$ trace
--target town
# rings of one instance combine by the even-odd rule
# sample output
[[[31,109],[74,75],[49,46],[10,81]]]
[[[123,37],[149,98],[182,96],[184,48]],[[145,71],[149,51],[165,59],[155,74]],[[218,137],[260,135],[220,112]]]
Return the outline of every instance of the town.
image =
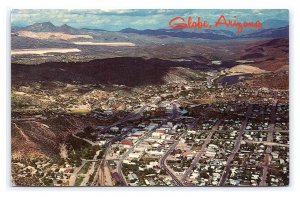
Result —
[[[221,83],[220,79],[224,73],[207,73],[196,81],[175,82],[158,86],[153,85],[137,88],[128,94],[125,86],[111,85],[109,93],[103,91],[101,86],[89,85],[79,87],[66,85],[71,93],[47,94],[47,91],[36,91],[32,98],[37,97],[46,102],[37,107],[25,106],[17,109],[28,110],[35,115],[34,120],[47,119],[47,114],[40,113],[46,109],[51,113],[56,113],[58,118],[66,118],[70,116],[77,116],[96,120],[92,125],[74,125],[79,128],[69,136],[68,141],[60,146],[60,157],[52,158],[25,158],[20,155],[15,156],[12,160],[12,175],[15,181],[20,180],[25,177],[36,185],[51,186],[203,186],[283,186],[289,184],[289,98],[288,90],[262,87],[257,87],[240,82],[232,85]],[[25,94],[27,90],[23,86],[13,92],[15,96]],[[80,89],[84,89],[87,94],[79,95]],[[18,119],[17,115],[12,119]]]

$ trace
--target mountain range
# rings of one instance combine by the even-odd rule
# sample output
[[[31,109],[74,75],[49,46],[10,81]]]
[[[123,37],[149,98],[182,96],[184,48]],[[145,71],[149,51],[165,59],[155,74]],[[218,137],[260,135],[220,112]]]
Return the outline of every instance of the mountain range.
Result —
[[[141,30],[130,28],[126,28],[121,30],[113,33],[130,34],[135,34],[148,36],[161,38],[170,37],[189,39],[219,40],[235,39],[244,38],[271,38],[288,37],[289,33],[288,23],[284,21],[278,20],[268,20],[263,23],[263,28],[258,30],[245,30],[245,32],[240,34],[236,34],[233,29],[214,29],[198,30],[172,29],[149,29]],[[43,32],[62,32],[70,34],[76,34],[95,33],[93,34],[111,32],[101,29],[94,29],[84,28],[80,29],[74,28],[66,24],[60,26],[56,26],[49,22],[44,22],[42,23],[37,23],[24,27],[18,27],[12,26],[12,32],[22,31]]]

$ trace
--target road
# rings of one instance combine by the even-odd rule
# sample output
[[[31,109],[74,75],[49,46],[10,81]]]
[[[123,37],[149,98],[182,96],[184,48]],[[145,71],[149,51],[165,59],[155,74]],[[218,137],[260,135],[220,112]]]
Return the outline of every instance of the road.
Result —
[[[239,130],[239,134],[236,140],[234,148],[230,156],[228,157],[227,162],[220,180],[218,186],[224,186],[225,182],[226,181],[230,171],[231,164],[234,158],[235,154],[239,151],[240,147],[240,145],[244,132],[244,131],[247,125],[248,120],[252,112],[253,106],[253,104],[249,104],[248,109],[246,113],[245,118]]]
[[[94,173],[95,169],[95,162],[93,162],[91,161],[95,160],[93,161],[97,161],[97,158],[100,152],[100,150],[98,150],[95,155],[94,154],[93,160],[87,160],[85,161],[89,161],[93,163],[92,164],[91,167],[89,169],[80,185],[81,186],[86,186],[89,180],[90,176]]]
[[[72,134],[72,136],[78,139],[83,140],[93,146],[97,145],[99,144],[95,143],[88,139],[79,137],[80,136],[76,136],[75,134]]]
[[[220,76],[217,75],[215,76],[213,76],[207,77],[207,86],[210,87],[213,85],[214,81],[215,80]]]
[[[190,166],[185,172],[182,176],[181,179],[182,182],[185,182],[186,178],[190,175],[193,169],[199,161],[200,159],[204,154],[207,148],[207,146],[210,142],[213,135],[215,131],[217,131],[220,124],[223,120],[219,120],[213,127],[210,133],[205,140],[204,144],[202,145],[201,150],[197,153]]]
[[[177,186],[184,186],[180,179],[175,175],[174,174],[169,168],[166,163],[166,160],[167,158],[176,147],[178,143],[178,142],[177,140],[161,158],[160,157],[159,163],[159,167],[166,170],[167,174],[171,177]]]
[[[267,179],[268,169],[272,158],[271,154],[272,150],[272,146],[269,145],[266,150],[265,152],[265,156],[264,160],[263,173],[261,181],[259,184],[259,186],[267,186],[266,179]],[[267,142],[272,142],[273,140],[273,135],[275,128],[275,127],[276,109],[278,100],[277,99],[277,93],[275,92],[272,106],[271,115],[271,122],[269,126],[269,131],[267,137]]]
[[[95,180],[97,180],[97,184],[101,184],[99,185],[104,186],[105,184],[105,173],[104,169],[107,164],[105,159],[108,152],[110,151],[111,143],[107,143],[109,144],[105,144],[106,148],[104,154],[103,153],[103,158],[100,162],[99,169],[98,167],[97,173],[97,177],[99,177]]]
[[[74,171],[70,177],[69,182],[69,186],[74,186],[75,184],[75,180],[76,182],[77,175],[79,172],[87,162],[84,160],[82,161],[82,165],[74,170]]]
[[[154,131],[162,125],[168,122],[173,120],[174,119],[178,116],[178,109],[176,105],[176,104],[173,103],[172,116],[167,120],[158,125],[159,126],[154,127],[150,130],[135,143],[127,152],[123,154],[123,155],[120,159],[118,163],[117,168],[118,173],[120,176],[124,185],[127,186],[128,184],[124,175],[122,171],[122,166],[123,160],[127,158],[128,156],[134,149],[136,147],[145,139],[150,136]],[[175,177],[177,178],[176,175]]]
[[[124,132],[117,136],[109,140],[104,146],[106,148],[103,158],[105,159],[101,160],[99,167],[97,171],[98,183],[100,183],[100,185],[103,185],[104,181],[104,168],[106,164],[106,159],[107,153],[108,153],[110,148],[113,143],[119,140],[129,132],[129,130],[126,132]],[[108,131],[111,127],[116,126],[127,121],[131,119],[140,117],[147,107],[152,104],[156,104],[161,101],[161,97],[157,97],[155,100],[150,103],[146,104],[133,112],[132,112],[127,116],[120,120],[104,128],[102,131]],[[119,173],[122,177],[122,171],[121,171]],[[125,179],[125,181],[124,184],[126,181]]]
[[[125,117],[123,119],[119,120],[116,122],[104,128],[102,131],[107,131],[112,127],[116,126],[125,122],[131,119],[137,118],[142,115],[142,114],[148,106],[152,104],[157,104],[160,100],[161,102],[161,97],[157,97],[155,100],[150,103],[148,103],[144,105],[138,109],[130,113]]]
[[[135,145],[133,145],[130,149],[129,148],[127,152],[125,152],[119,160],[117,166],[117,171],[121,178],[124,185],[127,186],[128,186],[126,179],[122,171],[122,166],[123,160],[125,160],[134,149],[136,147],[145,139],[151,135],[154,130],[158,128],[159,127],[155,127],[150,130],[135,143]]]

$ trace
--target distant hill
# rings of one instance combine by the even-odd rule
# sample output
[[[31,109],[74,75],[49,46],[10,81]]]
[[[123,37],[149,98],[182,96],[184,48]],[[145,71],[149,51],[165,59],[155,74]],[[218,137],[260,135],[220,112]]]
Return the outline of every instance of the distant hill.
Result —
[[[240,59],[254,60],[254,62],[249,65],[257,67],[264,70],[271,71],[275,71],[280,69],[284,67],[289,64],[289,40],[285,38],[278,38],[274,39],[258,43],[252,46],[247,48],[243,51],[241,53]]]
[[[227,35],[224,35],[222,30],[222,34],[219,34],[219,31],[216,30],[216,31],[207,32],[203,31],[199,32],[190,32],[178,30],[168,29],[161,29],[153,30],[149,29],[143,30],[138,30],[130,28],[127,28],[122,30],[119,32],[126,33],[132,33],[145,35],[152,36],[166,36],[184,38],[191,38],[196,39],[194,38],[201,39],[218,40],[231,39],[231,37]]]
[[[241,64],[243,65],[238,65],[233,67],[228,70],[229,72],[234,73],[243,73],[258,74],[265,73],[266,71],[256,67],[247,65],[245,64]]]
[[[269,20],[264,22],[263,26],[264,28],[260,30],[245,29],[243,33],[237,35],[234,31],[221,29],[153,29],[155,30],[149,29],[141,30],[130,28],[126,28],[119,31],[114,32],[108,31],[101,29],[94,29],[84,28],[80,29],[74,28],[66,24],[60,26],[56,26],[49,22],[37,23],[24,27],[18,27],[12,26],[12,32],[14,33],[18,31],[46,32],[61,32],[71,34],[80,34],[91,33],[96,34],[114,37],[120,37],[125,36],[129,34],[137,34],[146,37],[154,37],[163,39],[164,38],[170,37],[182,39],[192,39],[215,40],[226,40],[242,38],[273,38],[288,37],[289,33],[288,28],[288,23],[286,21],[274,20]],[[111,40],[109,37],[105,39]]]
[[[289,33],[288,25],[284,27],[269,29],[264,29],[256,31],[252,33],[244,34],[236,34],[230,31],[222,30],[205,30],[199,31],[201,30],[191,32],[186,30],[161,29],[153,30],[148,29],[144,30],[140,30],[129,28],[124,29],[119,32],[126,33],[132,33],[145,35],[152,36],[168,36],[172,37],[200,39],[215,40],[224,40],[242,38],[273,38],[288,37]]]
[[[31,25],[21,28],[23,30],[31,31],[36,32],[53,32],[57,31],[57,27],[55,26],[50,22],[45,22],[41,23],[35,23]]]
[[[289,22],[284,20],[274,19],[270,19],[265,21],[264,21],[262,25],[263,27],[263,29],[271,29],[283,27],[289,26]]]
[[[286,27],[282,27],[273,29],[264,29],[260,31],[244,35],[243,35],[240,37],[247,38],[288,38],[289,34],[289,26],[284,26]]]
[[[79,33],[80,30],[72,27],[66,24],[64,24],[60,26],[56,26],[54,25],[50,22],[44,22],[42,23],[35,23],[31,25],[18,29],[21,30],[25,31],[42,32],[62,32],[66,33],[73,34]]]

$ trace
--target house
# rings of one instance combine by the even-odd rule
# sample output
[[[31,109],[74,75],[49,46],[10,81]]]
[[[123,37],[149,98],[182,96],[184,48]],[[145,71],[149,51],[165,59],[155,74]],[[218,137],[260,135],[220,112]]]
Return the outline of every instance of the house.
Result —
[[[117,109],[121,106],[119,105],[113,105],[112,104],[111,109]]]
[[[258,180],[259,176],[260,175],[254,174],[253,173],[251,179],[256,180]]]
[[[196,134],[196,131],[194,130],[188,130],[187,133],[190,134]]]
[[[107,140],[100,140],[98,144],[100,145],[98,146],[102,146],[105,145],[106,141]]]
[[[273,159],[278,159],[279,155],[277,152],[271,152],[271,156],[272,154]]]
[[[136,162],[135,162],[128,160],[123,160],[124,165],[125,164],[132,165],[136,165]]]
[[[146,179],[144,179],[146,185],[150,185],[150,182]]]
[[[120,143],[124,148],[131,148],[129,147],[133,146],[133,142],[127,139],[123,139]]]
[[[111,110],[107,110],[103,112],[105,115],[113,115],[113,111]]]
[[[249,124],[246,128],[246,130],[251,130],[252,128]]]
[[[194,153],[190,151],[185,151],[187,152],[184,152],[181,154],[182,156],[187,158],[188,159],[192,159],[194,157]]]
[[[143,154],[143,152],[133,152],[134,153],[130,153],[128,156],[129,159],[137,159],[137,160],[141,158]]]
[[[147,151],[148,154],[156,156],[162,156],[164,153],[165,152],[155,151]]]
[[[136,174],[134,173],[130,173],[132,174],[128,174],[128,178],[131,183],[136,182],[134,181],[138,180],[138,178]]]
[[[230,185],[237,186],[241,183],[240,182],[239,180],[229,179]]]
[[[120,130],[123,132],[127,132],[129,130],[127,129],[129,128],[125,127]]]
[[[110,131],[114,132],[118,132],[119,130],[119,128],[115,126],[116,127],[112,127],[111,126]]]
[[[152,138],[158,139],[162,138],[160,137],[165,133],[159,132],[153,132],[152,134]]]
[[[141,123],[137,126],[140,128],[145,128],[146,127],[145,123]]]
[[[166,133],[166,129],[164,128],[159,128],[158,130],[157,128],[155,132],[165,134]],[[167,126],[169,126],[168,124]]]
[[[105,129],[105,126],[96,126],[96,129],[99,130]]]

